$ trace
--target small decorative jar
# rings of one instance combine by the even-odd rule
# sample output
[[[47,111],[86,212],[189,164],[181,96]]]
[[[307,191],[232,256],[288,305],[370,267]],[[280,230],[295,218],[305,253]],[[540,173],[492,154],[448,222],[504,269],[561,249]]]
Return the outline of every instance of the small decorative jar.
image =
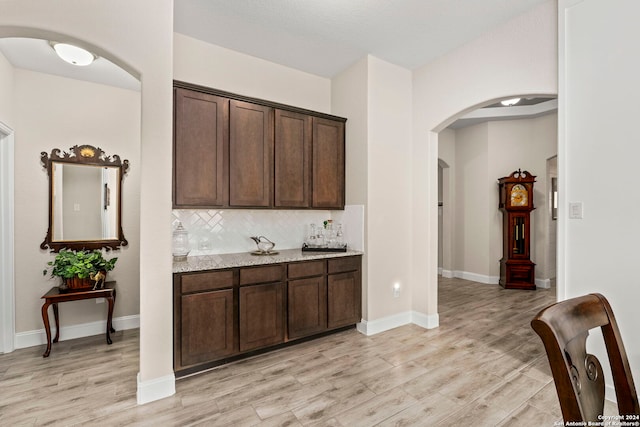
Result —
[[[173,232],[172,238],[173,256],[174,261],[185,261],[190,251],[189,242],[189,235],[187,230],[183,226],[181,222],[178,222],[177,226]]]

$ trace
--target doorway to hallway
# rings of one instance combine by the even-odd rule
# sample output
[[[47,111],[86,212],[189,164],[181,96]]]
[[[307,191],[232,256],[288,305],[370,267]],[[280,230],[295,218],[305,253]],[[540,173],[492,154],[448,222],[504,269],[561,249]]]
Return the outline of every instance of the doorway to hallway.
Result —
[[[526,170],[537,176],[534,191],[533,231],[531,245],[532,260],[536,264],[536,287],[548,288],[555,284],[556,245],[555,226],[557,222],[552,216],[552,183],[557,175],[557,168],[551,164],[557,153],[557,101],[553,99],[542,104],[550,104],[544,114],[524,115],[520,117],[487,117],[488,112],[479,120],[463,119],[438,132],[438,273],[444,278],[461,278],[487,284],[498,284],[500,274],[499,261],[502,257],[503,234],[502,215],[498,209],[497,179],[503,176],[507,176],[519,168]],[[483,116],[478,113],[469,113],[468,116]]]

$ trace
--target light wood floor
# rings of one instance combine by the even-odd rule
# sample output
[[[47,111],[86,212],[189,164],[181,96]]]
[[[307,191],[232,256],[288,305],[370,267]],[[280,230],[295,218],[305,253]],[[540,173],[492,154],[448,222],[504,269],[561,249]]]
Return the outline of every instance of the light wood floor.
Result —
[[[22,349],[0,357],[0,425],[127,425],[164,426],[182,425],[241,426],[436,426],[551,426],[562,417],[541,341],[530,329],[529,322],[537,311],[555,301],[555,290],[518,291],[456,279],[441,279],[439,298],[440,328],[429,330],[410,325],[369,337],[351,330],[221,367],[209,372],[178,380],[175,396],[141,406],[136,405],[136,374],[138,370],[138,331],[120,331],[115,334],[113,346],[106,346],[103,335],[55,343],[49,359],[41,358],[44,346]]]

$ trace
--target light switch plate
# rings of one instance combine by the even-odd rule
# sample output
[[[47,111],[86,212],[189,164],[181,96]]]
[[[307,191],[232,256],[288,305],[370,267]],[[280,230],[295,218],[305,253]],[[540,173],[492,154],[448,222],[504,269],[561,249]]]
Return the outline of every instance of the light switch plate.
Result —
[[[569,205],[569,218],[572,219],[583,219],[583,203],[581,202],[570,202]]]

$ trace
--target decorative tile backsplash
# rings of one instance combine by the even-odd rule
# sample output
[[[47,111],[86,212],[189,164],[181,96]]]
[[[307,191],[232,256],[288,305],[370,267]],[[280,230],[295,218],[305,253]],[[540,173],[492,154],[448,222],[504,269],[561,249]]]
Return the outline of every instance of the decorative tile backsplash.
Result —
[[[364,251],[364,205],[347,205],[343,211],[315,210],[263,210],[253,209],[208,210],[202,209],[172,210],[172,226],[174,230],[179,220],[189,233],[191,251],[189,256],[208,255],[254,251],[256,246],[249,236],[264,236],[276,243],[275,250],[294,249],[301,248],[303,242],[311,223],[318,225],[329,218],[344,225],[344,239],[350,249]]]
[[[189,209],[191,210],[172,210],[172,225],[175,229],[179,220],[189,233],[189,238],[191,249],[190,256],[253,251],[257,248],[250,236],[264,236],[276,243],[275,250],[300,248],[311,223],[319,224],[332,217],[332,211],[311,210],[203,210]]]

